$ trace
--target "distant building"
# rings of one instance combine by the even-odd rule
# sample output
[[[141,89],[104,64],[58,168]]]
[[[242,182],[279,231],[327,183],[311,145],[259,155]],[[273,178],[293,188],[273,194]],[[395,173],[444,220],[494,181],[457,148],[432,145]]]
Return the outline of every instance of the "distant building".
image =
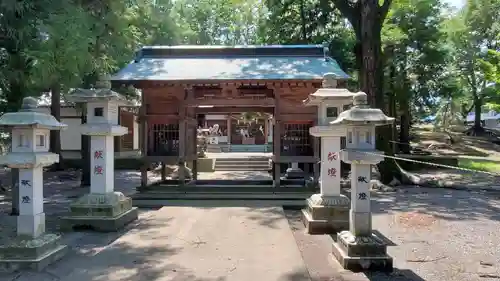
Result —
[[[485,128],[498,128],[499,126],[500,114],[495,111],[489,111],[489,112],[481,114],[481,118],[482,124]],[[475,119],[475,115],[474,112],[470,112],[467,117],[466,119],[466,123],[469,124],[474,123]]]
[[[60,132],[61,144],[61,153],[64,158],[79,158],[82,150],[80,127],[82,123],[81,114],[75,106],[66,104],[62,101],[61,106],[61,122],[69,126]],[[119,124],[128,128],[130,132],[126,135],[120,137],[116,137],[115,142],[115,151],[124,155],[130,152],[139,152],[139,125],[136,114],[130,110],[123,108],[120,111]],[[50,114],[50,100],[43,96],[40,100],[37,110],[44,113]]]

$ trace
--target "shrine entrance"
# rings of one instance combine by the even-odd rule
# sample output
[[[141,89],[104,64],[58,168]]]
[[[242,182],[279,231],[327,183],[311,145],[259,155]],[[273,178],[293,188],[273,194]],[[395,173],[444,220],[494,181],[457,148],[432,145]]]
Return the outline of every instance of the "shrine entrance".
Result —
[[[274,107],[234,107],[207,106],[196,108],[197,128],[199,137],[205,137],[211,152],[272,152],[273,134],[273,120]]]
[[[161,189],[169,192],[192,193],[217,193],[219,197],[229,195],[248,197],[273,198],[277,196],[305,198],[316,190],[307,183],[316,181],[319,175],[319,141],[309,134],[309,129],[317,123],[317,108],[303,106],[303,101],[320,87],[324,72],[336,73],[338,86],[342,87],[347,76],[332,58],[325,56],[325,47],[316,45],[307,46],[269,46],[215,47],[211,46],[143,47],[134,61],[111,78],[113,84],[118,87],[131,85],[142,90],[142,101],[140,113],[140,141],[144,165],[141,169],[141,194]],[[305,176],[301,179],[285,177],[284,172],[292,167],[303,169]],[[148,183],[148,173],[154,168],[162,172],[158,183]],[[263,176],[256,179],[257,173]],[[233,177],[243,174],[239,179]]]

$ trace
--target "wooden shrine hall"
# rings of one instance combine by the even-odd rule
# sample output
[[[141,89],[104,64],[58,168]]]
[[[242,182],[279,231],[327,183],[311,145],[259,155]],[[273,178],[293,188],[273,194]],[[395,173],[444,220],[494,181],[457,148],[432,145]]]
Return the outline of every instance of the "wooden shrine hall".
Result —
[[[327,56],[327,49],[321,45],[281,45],[277,46],[156,46],[144,47],[138,51],[133,61],[113,76],[111,80],[114,86],[132,85],[142,91],[142,102],[140,112],[141,147],[145,165],[142,172],[142,184],[146,185],[146,165],[152,162],[175,163],[192,162],[193,178],[197,176],[196,163],[197,158],[196,143],[197,128],[200,124],[199,116],[207,114],[229,114],[243,112],[264,112],[272,116],[271,128],[265,130],[272,132],[273,161],[275,169],[274,182],[279,185],[280,171],[291,163],[307,164],[314,167],[315,175],[319,173],[318,165],[312,165],[319,161],[319,142],[309,135],[309,128],[317,122],[317,108],[303,106],[303,101],[321,86],[323,75],[328,72],[337,74],[338,80],[337,87],[344,87],[347,75],[332,58]]]

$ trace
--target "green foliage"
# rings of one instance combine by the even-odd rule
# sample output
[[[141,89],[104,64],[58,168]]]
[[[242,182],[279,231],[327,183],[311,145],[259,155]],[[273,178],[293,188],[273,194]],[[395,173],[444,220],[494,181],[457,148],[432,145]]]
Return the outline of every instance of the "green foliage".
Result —
[[[36,47],[27,51],[28,55],[34,58],[33,72],[32,75],[35,83],[43,89],[47,89],[55,84],[63,85],[67,89],[77,86],[81,81],[82,75],[92,57],[89,51],[88,47],[91,42],[91,24],[88,14],[80,7],[71,2],[65,1],[60,1],[46,17],[38,26],[38,28],[41,34],[41,38]]]

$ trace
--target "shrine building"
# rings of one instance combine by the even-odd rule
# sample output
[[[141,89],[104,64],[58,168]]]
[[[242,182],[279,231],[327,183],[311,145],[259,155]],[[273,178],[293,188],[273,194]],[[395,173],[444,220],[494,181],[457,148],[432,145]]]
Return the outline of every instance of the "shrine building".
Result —
[[[202,128],[218,129],[213,134],[212,143],[226,145],[227,151],[237,151],[242,146],[255,146],[274,153],[272,159],[278,172],[290,163],[311,166],[319,161],[319,142],[309,135],[309,128],[317,122],[317,108],[303,106],[303,101],[320,87],[325,73],[334,73],[337,77],[337,87],[345,87],[345,81],[349,78],[334,59],[327,55],[328,49],[321,45],[280,45],[270,46],[148,46],[138,51],[133,61],[110,78],[115,87],[132,85],[142,91],[142,102],[140,112],[140,144],[145,162],[175,163],[181,161],[191,162],[197,160],[196,141],[197,129]],[[241,117],[242,113],[259,113],[252,122],[246,122]],[[343,109],[331,108],[327,113],[333,118]],[[193,174],[196,175],[196,164],[193,163]]]

